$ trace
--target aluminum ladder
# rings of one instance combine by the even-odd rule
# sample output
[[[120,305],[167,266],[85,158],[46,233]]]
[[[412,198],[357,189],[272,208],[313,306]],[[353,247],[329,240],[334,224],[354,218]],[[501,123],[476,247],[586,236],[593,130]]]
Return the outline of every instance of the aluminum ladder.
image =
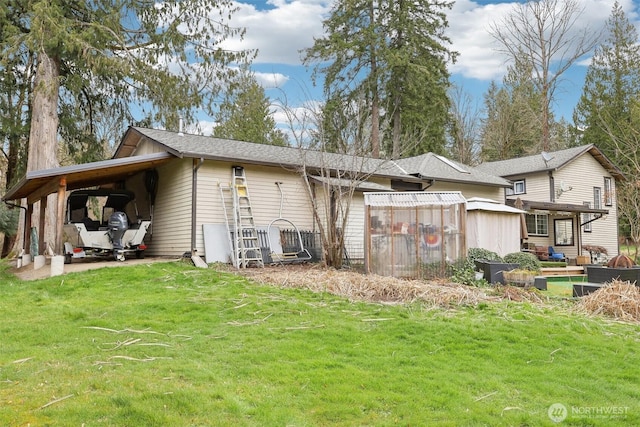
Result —
[[[257,231],[254,220],[244,168],[239,166],[232,167],[232,183],[231,188],[233,196],[233,215],[234,219],[233,228],[233,233],[230,233],[230,237],[233,243],[232,248],[234,265],[238,268],[246,268],[251,266],[264,267],[264,264]]]

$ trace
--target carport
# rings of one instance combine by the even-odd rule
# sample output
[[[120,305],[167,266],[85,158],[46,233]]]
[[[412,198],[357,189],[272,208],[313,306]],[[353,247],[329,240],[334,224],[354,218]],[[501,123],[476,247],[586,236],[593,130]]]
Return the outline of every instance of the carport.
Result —
[[[24,240],[23,247],[29,249],[31,242],[30,230],[32,226],[31,220],[35,203],[40,202],[38,232],[39,247],[44,248],[44,232],[47,207],[47,197],[51,194],[57,193],[55,241],[54,242],[54,253],[58,255],[62,254],[64,215],[66,192],[72,190],[117,183],[144,171],[153,169],[175,158],[172,154],[165,152],[121,158],[29,172],[1,198],[6,202],[26,199],[27,204],[24,225]]]

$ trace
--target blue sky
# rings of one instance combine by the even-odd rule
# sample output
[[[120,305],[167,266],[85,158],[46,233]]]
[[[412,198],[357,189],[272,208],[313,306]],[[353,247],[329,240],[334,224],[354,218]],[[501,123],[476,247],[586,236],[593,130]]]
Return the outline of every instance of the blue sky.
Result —
[[[332,0],[240,0],[235,3],[240,8],[232,17],[232,25],[246,28],[246,34],[243,40],[229,40],[224,46],[232,49],[251,48],[259,51],[253,67],[268,96],[277,102],[286,99],[287,107],[295,107],[321,100],[322,90],[313,87],[310,71],[301,65],[301,50],[312,46],[314,38],[323,36],[322,20],[328,16]],[[488,31],[490,24],[497,21],[513,7],[513,1],[457,0],[448,15],[449,25],[447,34],[452,41],[451,49],[459,52],[458,62],[449,66],[452,82],[459,86],[473,98],[474,102],[481,106],[483,94],[492,80],[500,83],[506,68],[505,58],[496,52],[494,42]],[[588,57],[574,66],[566,74],[556,96],[556,102],[553,107],[557,116],[562,116],[569,120],[582,90]],[[602,28],[611,11],[615,0],[577,0],[584,8],[579,24],[596,31]],[[639,22],[636,10],[638,0],[618,0],[631,22]],[[282,121],[282,117],[276,114],[276,120]],[[202,124],[206,134],[207,125]]]

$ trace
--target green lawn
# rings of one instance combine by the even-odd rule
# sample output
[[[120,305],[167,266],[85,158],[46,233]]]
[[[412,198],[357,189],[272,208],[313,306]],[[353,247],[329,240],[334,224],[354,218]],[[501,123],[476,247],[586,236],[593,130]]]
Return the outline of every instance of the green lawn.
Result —
[[[173,262],[96,270],[24,283],[0,271],[0,425],[7,426],[352,426],[356,425],[529,426],[556,425],[547,414],[553,404],[565,405],[551,415],[566,415],[562,425],[628,426],[640,424],[639,326],[572,314],[565,299],[542,306],[508,302],[450,309],[429,309],[421,304],[391,305],[351,302],[332,295],[257,285],[235,275]]]
[[[547,290],[546,294],[551,296],[568,297],[572,297],[573,293],[573,284],[577,283],[586,282],[586,276],[551,276],[547,277]]]

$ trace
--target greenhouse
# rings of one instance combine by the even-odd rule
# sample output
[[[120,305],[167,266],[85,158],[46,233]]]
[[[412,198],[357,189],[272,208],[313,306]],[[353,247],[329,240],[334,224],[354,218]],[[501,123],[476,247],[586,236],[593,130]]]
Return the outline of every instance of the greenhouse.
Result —
[[[405,278],[422,278],[443,275],[447,264],[466,257],[465,223],[466,219],[466,201],[461,192],[387,192],[383,193],[365,193],[365,235],[365,268],[368,273]]]

